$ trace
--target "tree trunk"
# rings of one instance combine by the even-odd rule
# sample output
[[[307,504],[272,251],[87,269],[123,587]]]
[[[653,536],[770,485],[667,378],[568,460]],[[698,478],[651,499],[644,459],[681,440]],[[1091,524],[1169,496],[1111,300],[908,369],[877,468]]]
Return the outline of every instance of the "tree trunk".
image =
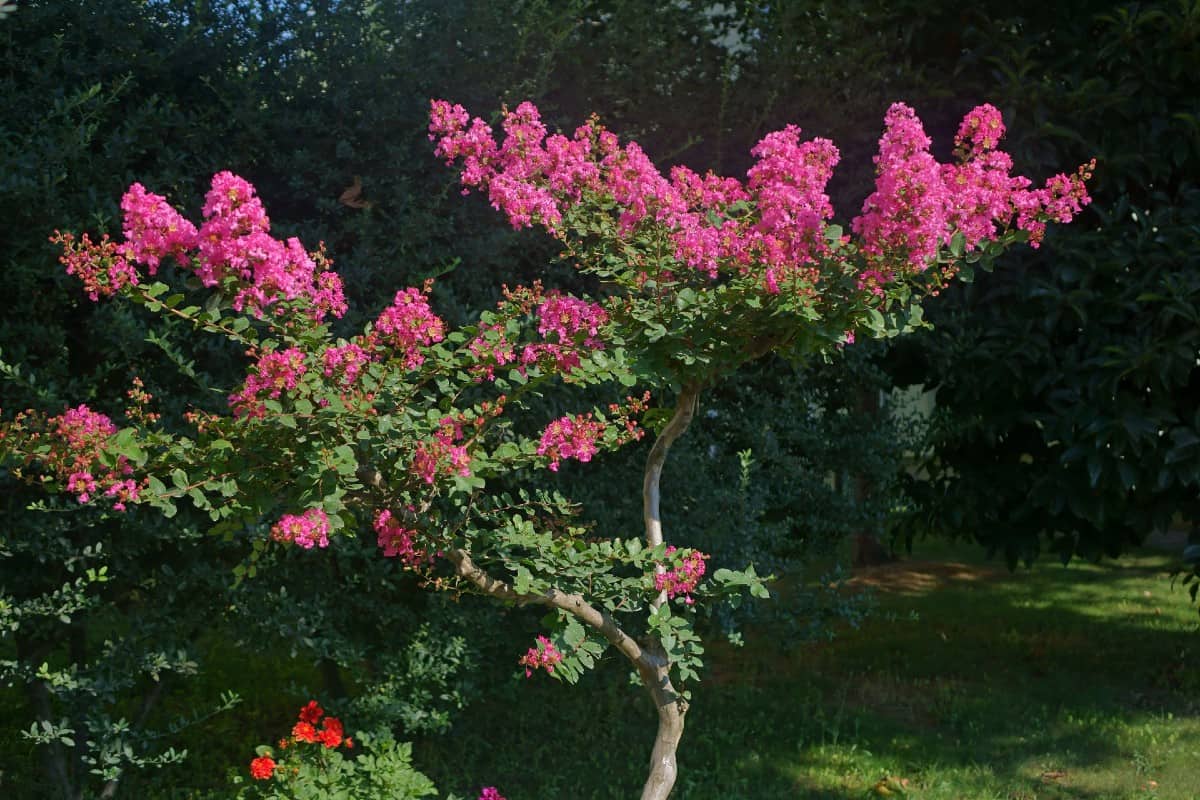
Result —
[[[676,752],[683,733],[688,704],[675,690],[669,676],[670,666],[663,657],[661,666],[641,669],[642,678],[654,702],[658,716],[658,725],[650,761],[650,770],[641,796],[642,800],[667,800],[677,779]]]
[[[42,772],[61,800],[73,800],[75,793],[70,774],[69,760],[66,748],[59,742],[55,741],[41,747]],[[33,679],[25,684],[26,697],[34,717],[38,721],[54,722],[54,718],[51,695],[48,688],[42,680]],[[45,643],[37,643],[18,633],[16,637],[17,657],[21,663],[35,665],[48,655],[51,648]]]
[[[639,671],[655,705],[658,716],[658,726],[650,761],[650,771],[643,789],[642,800],[666,800],[672,791],[678,773],[676,753],[683,733],[688,704],[676,691],[670,679],[670,663],[659,642],[653,641],[646,649],[655,663],[639,662]],[[648,457],[643,481],[643,513],[646,543],[651,548],[664,543],[660,509],[660,487],[661,475],[670,446],[688,429],[694,416],[699,396],[699,386],[687,385],[680,393],[673,416],[657,437]],[[650,605],[655,612],[667,599],[664,591]]]

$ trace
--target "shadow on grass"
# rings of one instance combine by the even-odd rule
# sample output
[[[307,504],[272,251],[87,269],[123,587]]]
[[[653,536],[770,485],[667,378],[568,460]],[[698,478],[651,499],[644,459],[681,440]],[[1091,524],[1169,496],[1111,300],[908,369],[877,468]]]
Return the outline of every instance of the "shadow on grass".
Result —
[[[760,629],[744,649],[716,648],[710,655],[716,680],[698,684],[681,751],[677,800],[720,798],[864,798],[881,777],[907,781],[910,798],[1048,798],[1191,797],[1196,783],[1194,742],[1200,742],[1200,677],[1184,667],[1199,645],[1191,610],[1156,577],[1156,568],[1137,561],[1122,566],[1061,568],[1047,565],[1013,575],[1001,570],[935,570],[934,586],[918,581],[912,591],[881,592],[880,612],[867,624],[824,645],[793,647]],[[622,798],[634,796],[644,774],[655,722],[641,688],[629,686],[622,666],[614,661],[580,690],[543,681],[515,682],[497,672],[504,685],[486,705],[468,710],[454,732],[444,740],[421,743],[416,761],[442,786],[469,791],[494,783],[512,800],[555,797]]]

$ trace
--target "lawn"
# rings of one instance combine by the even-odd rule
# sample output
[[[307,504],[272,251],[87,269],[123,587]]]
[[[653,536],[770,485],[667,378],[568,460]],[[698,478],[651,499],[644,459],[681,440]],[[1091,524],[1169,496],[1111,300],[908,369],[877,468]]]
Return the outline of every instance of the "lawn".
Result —
[[[1146,552],[1104,565],[1043,563],[1014,573],[983,561],[976,548],[936,546],[899,564],[863,570],[846,589],[874,591],[877,608],[860,628],[840,630],[831,642],[791,646],[769,628],[748,632],[744,648],[721,647],[711,654],[711,674],[697,688],[681,752],[680,800],[868,797],[885,776],[912,798],[1041,798],[1200,798],[1200,648],[1196,611],[1165,574],[1169,558]],[[512,800],[531,798],[626,798],[634,795],[647,759],[653,723],[644,699],[615,663],[609,673],[590,677],[592,691],[560,686],[544,679],[507,685],[491,702],[468,709],[451,737],[418,743],[417,762],[442,785],[465,787],[496,782]]]

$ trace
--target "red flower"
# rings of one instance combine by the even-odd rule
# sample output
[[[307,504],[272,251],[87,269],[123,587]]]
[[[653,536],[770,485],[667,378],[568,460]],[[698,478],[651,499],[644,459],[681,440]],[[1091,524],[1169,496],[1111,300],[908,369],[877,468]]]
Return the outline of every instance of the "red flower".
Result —
[[[324,711],[315,700],[311,700],[305,707],[300,710],[299,715],[300,721],[311,725],[315,725],[324,713]]]
[[[318,734],[314,726],[310,723],[302,721],[296,723],[292,730],[292,736],[299,741],[313,743],[319,740]]]
[[[250,773],[253,779],[260,780],[266,780],[271,778],[276,767],[276,763],[271,757],[260,757],[251,761],[250,766]]]
[[[344,731],[342,723],[336,717],[326,717],[323,724],[323,729],[319,735],[321,742],[328,748],[336,748],[341,742]]]

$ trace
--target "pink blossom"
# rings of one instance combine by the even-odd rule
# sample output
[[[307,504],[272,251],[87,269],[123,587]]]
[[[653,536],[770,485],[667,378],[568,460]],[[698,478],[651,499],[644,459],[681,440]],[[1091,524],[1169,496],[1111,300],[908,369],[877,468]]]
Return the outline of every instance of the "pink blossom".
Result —
[[[565,416],[550,423],[543,431],[536,454],[547,456],[549,460],[548,468],[552,471],[557,471],[561,460],[567,458],[574,458],[582,462],[588,462],[598,451],[597,443],[605,430],[605,425],[592,419],[592,415]]]
[[[414,287],[397,292],[392,305],[383,311],[376,321],[374,327],[374,334],[379,343],[397,351],[397,355],[408,369],[416,369],[426,360],[420,349],[443,340],[445,327],[443,321],[432,312],[425,294]]]
[[[877,175],[875,192],[864,201],[863,214],[853,220],[852,227],[862,238],[864,252],[870,255],[896,257],[917,272],[925,270],[936,256],[939,247],[947,238],[947,196],[939,165],[929,152],[930,140],[912,109],[900,102],[891,106],[885,118],[885,131],[875,160]]]
[[[573,344],[579,334],[584,334],[583,343],[586,347],[603,349],[603,343],[599,338],[599,329],[608,322],[608,314],[599,304],[590,302],[568,295],[552,292],[537,309],[539,334],[548,339],[550,334],[554,333],[559,344]]]
[[[1014,192],[1014,205],[1017,211],[1017,227],[1030,233],[1030,246],[1038,247],[1044,235],[1047,222],[1069,223],[1091,200],[1086,188],[1086,181],[1091,178],[1095,163],[1095,159],[1080,167],[1074,175],[1057,174],[1048,179],[1044,187],[1038,190]]]
[[[91,494],[95,492],[97,488],[97,484],[93,476],[90,472],[82,471],[73,473],[68,478],[67,487],[67,491],[77,495],[78,502],[86,504],[91,500]]]
[[[139,493],[139,485],[129,477],[134,471],[126,456],[119,456],[114,465],[108,467],[102,457],[109,439],[117,433],[117,428],[106,415],[92,411],[87,405],[80,405],[47,420],[52,448],[43,458],[44,462],[81,504],[89,503],[100,493],[115,499],[114,510],[125,511],[127,502],[137,502]]]
[[[826,191],[826,186],[839,159],[838,151],[831,141],[819,138],[800,143],[800,128],[789,126],[783,130],[768,134],[750,151],[759,160],[748,172],[748,188],[759,210],[759,220],[748,230],[746,247],[759,255],[764,262],[785,274],[793,272],[795,266],[813,262],[827,251],[827,246],[823,234],[825,222],[833,216],[833,209]]]
[[[261,418],[265,416],[266,408],[261,402],[265,399],[278,399],[284,391],[294,390],[307,370],[304,350],[293,348],[263,354],[252,368],[241,390],[228,398],[235,417]]]
[[[955,138],[955,146],[964,160],[969,157],[978,157],[995,150],[1006,132],[1001,113],[991,104],[981,104],[964,116]]]
[[[433,484],[438,474],[457,475],[465,477],[470,475],[470,458],[465,445],[456,444],[463,436],[462,425],[451,417],[445,417],[440,420],[439,426],[432,439],[418,443],[411,466],[412,472],[426,483]]]
[[[495,787],[483,787],[477,800],[506,800]]]
[[[668,181],[636,143],[621,145],[616,136],[591,120],[571,137],[548,135],[535,107],[525,102],[503,116],[504,141],[498,145],[488,125],[459,106],[433,100],[429,134],[448,163],[461,159],[462,186],[486,190],[492,202],[517,228],[539,223],[557,237],[568,235],[561,227],[565,213],[598,194],[615,218],[619,236],[632,236],[639,226],[658,226],[674,245],[673,260],[715,280],[721,273],[758,277],[765,294],[791,291],[815,297],[828,271],[841,276],[848,268],[838,250],[852,241],[849,235],[827,240],[827,224],[834,214],[826,188],[840,154],[825,138],[802,141],[795,125],[766,135],[751,151],[756,160],[744,182],[711,174],[702,177],[684,167],[673,167]],[[1074,176],[1054,176],[1043,189],[1031,190],[1028,178],[1011,175],[1011,158],[997,148],[1005,132],[998,110],[985,104],[966,114],[955,140],[958,164],[938,164],[929,151],[930,141],[912,108],[897,102],[888,110],[876,162],[877,185],[851,226],[869,263],[857,266],[860,289],[881,297],[886,284],[929,268],[959,232],[969,251],[1016,225],[1037,245],[1048,221],[1067,221],[1089,201],[1084,186],[1090,165]],[[561,372],[571,369],[572,352],[555,351],[551,343],[525,346],[520,357],[524,364],[553,359]],[[646,277],[674,279],[675,265],[662,261],[645,271]]]
[[[61,246],[63,251],[59,258],[60,263],[65,267],[67,274],[74,275],[83,282],[86,295],[95,303],[102,296],[111,297],[127,286],[139,284],[139,277],[136,267],[126,259],[127,248],[112,241],[105,234],[98,243],[93,243],[87,233],[83,233],[77,243],[72,233],[55,232],[50,241]]]
[[[114,503],[113,508],[118,511],[122,511],[126,510],[126,502],[137,502],[139,498],[139,487],[137,483],[131,479],[126,479],[112,484],[105,490],[105,495],[117,499]]]
[[[709,556],[693,549],[679,551],[673,546],[667,546],[665,553],[668,558],[680,552],[676,559],[680,564],[672,569],[655,575],[655,587],[658,592],[666,592],[670,600],[683,595],[686,605],[691,605],[695,602],[691,595],[706,571],[705,561]]]
[[[329,519],[325,512],[318,508],[310,508],[301,515],[284,514],[271,530],[271,536],[275,541],[294,544],[306,549],[311,549],[315,546],[321,548],[327,547],[329,542],[328,537],[330,530]]]
[[[313,318],[320,321],[327,313],[339,317],[345,313],[346,305],[340,278],[332,272],[319,270],[313,258],[295,237],[281,241],[270,236],[270,222],[253,186],[243,179],[226,171],[214,176],[203,210],[206,221],[200,228],[198,239],[199,254],[196,273],[205,286],[213,287],[232,279],[236,286],[233,304],[236,310],[248,309],[259,316],[275,302],[302,299],[311,305]]]
[[[313,307],[313,315],[318,320],[322,319],[327,313],[337,318],[343,317],[349,308],[345,298],[342,279],[338,274],[332,271],[327,270],[319,272],[315,275],[311,300]]]
[[[429,553],[415,545],[418,531],[403,526],[394,518],[391,510],[383,510],[376,514],[373,526],[377,536],[377,543],[385,557],[397,557],[408,566],[415,566],[430,559]]]
[[[518,662],[526,667],[525,674],[527,678],[531,677],[534,669],[544,668],[549,674],[553,674],[554,666],[561,662],[563,657],[556,647],[547,637],[538,635],[536,646],[529,648],[526,654]]]
[[[162,258],[173,255],[182,266],[186,264],[185,252],[197,246],[198,233],[194,225],[173,209],[164,197],[148,192],[141,183],[133,183],[121,199],[121,208],[124,213],[123,233],[126,239],[125,252],[130,259],[145,264],[151,276],[156,273]]]
[[[505,325],[481,323],[477,334],[468,345],[468,350],[477,363],[471,367],[471,372],[476,375],[476,381],[495,380],[495,369],[517,361],[517,357],[513,343],[507,339]]]
[[[370,362],[371,357],[365,349],[357,344],[352,343],[340,346],[330,346],[322,353],[323,372],[326,377],[332,378],[336,376],[340,385],[344,388],[348,388],[356,383],[365,365]]]

